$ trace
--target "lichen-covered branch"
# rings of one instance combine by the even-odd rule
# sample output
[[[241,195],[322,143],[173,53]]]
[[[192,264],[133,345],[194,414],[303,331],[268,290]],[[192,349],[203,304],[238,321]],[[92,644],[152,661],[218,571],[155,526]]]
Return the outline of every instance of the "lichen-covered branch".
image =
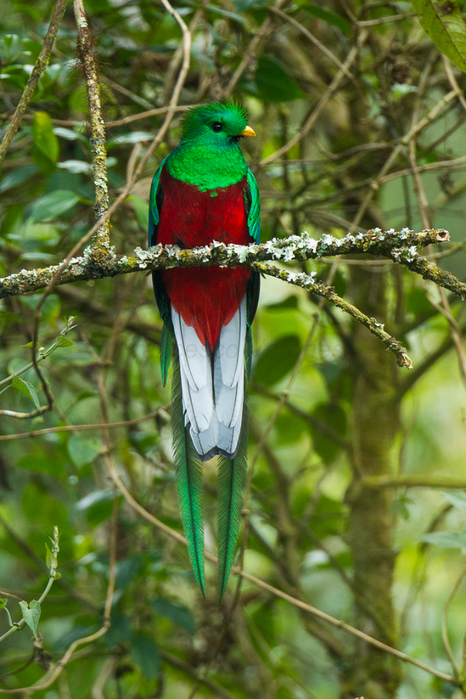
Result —
[[[261,262],[274,261],[290,262],[295,260],[300,261],[344,254],[357,254],[366,253],[391,257],[392,250],[400,263],[409,257],[417,260],[419,265],[424,258],[417,257],[416,247],[449,241],[449,233],[442,228],[416,233],[407,229],[398,232],[373,229],[364,234],[348,235],[339,240],[327,234],[317,241],[304,232],[301,236],[290,236],[284,239],[274,239],[263,244],[246,246],[226,245],[214,241],[211,245],[191,250],[181,250],[175,246],[155,246],[147,250],[136,248],[133,255],[117,255],[112,248],[104,260],[98,261],[93,257],[91,250],[86,249],[82,256],[71,258],[67,267],[63,268],[54,284],[60,285],[73,282],[110,277],[134,272],[179,267],[224,265],[229,266],[243,266],[254,268]],[[47,287],[63,264],[29,270],[24,269],[0,280],[0,298],[23,294]],[[466,295],[466,285],[447,272],[435,268],[437,283],[461,295]],[[260,267],[261,271],[268,274],[267,268]],[[407,251],[401,250],[401,246],[409,246]],[[286,281],[293,281],[293,272],[290,277]]]
[[[10,144],[18,129],[22,118],[31,100],[39,79],[47,65],[49,56],[64,15],[65,9],[67,4],[67,0],[57,0],[42,48],[36,61],[27,84],[0,145],[0,166],[3,161],[9,148]]]
[[[448,272],[440,270],[418,255],[416,247],[448,241],[450,235],[443,229],[427,230],[416,233],[408,229],[384,231],[373,229],[364,234],[348,235],[340,239],[325,234],[319,241],[312,238],[306,233],[278,240],[274,239],[261,245],[239,246],[215,242],[210,245],[190,250],[181,250],[175,246],[155,246],[147,251],[136,247],[133,256],[117,256],[112,248],[108,248],[106,255],[96,259],[92,248],[87,248],[82,256],[73,259],[60,271],[62,264],[34,270],[24,270],[0,280],[0,298],[22,294],[48,287],[52,280],[58,284],[115,276],[132,272],[177,267],[222,265],[231,267],[242,265],[299,286],[326,299],[365,326],[395,354],[399,365],[412,369],[412,363],[405,348],[392,336],[384,330],[383,325],[340,297],[330,286],[316,279],[316,272],[308,274],[291,272],[265,263],[274,260],[289,262],[296,260],[300,261],[338,255],[367,253],[386,256],[406,264],[416,266],[415,271],[425,276],[427,271],[438,284],[454,291],[462,297],[466,295],[466,285]]]
[[[405,367],[412,369],[412,362],[405,347],[395,338],[385,331],[382,323],[378,322],[375,318],[371,318],[365,314],[359,309],[339,296],[332,287],[316,279],[315,274],[295,273],[280,269],[274,266],[257,263],[254,266],[257,270],[269,275],[299,286],[326,299],[369,329],[370,332],[380,339],[387,348],[395,354],[397,362],[400,367]]]
[[[380,254],[391,259],[395,262],[408,268],[425,279],[432,281],[440,287],[447,289],[453,292],[463,300],[466,300],[466,283],[462,282],[450,272],[439,267],[428,260],[424,257],[418,255],[417,252],[402,248],[400,249],[394,249],[389,252],[381,252]]]
[[[109,208],[107,168],[106,163],[107,158],[106,145],[105,125],[103,120],[99,84],[95,60],[92,47],[92,36],[88,23],[82,0],[73,0],[73,4],[78,33],[77,42],[78,52],[85,78],[89,109],[89,118],[91,135],[90,142],[92,150],[92,161],[94,181],[95,197],[94,213],[97,222]],[[108,217],[97,231],[94,238],[94,245],[97,249],[102,247],[108,248],[110,244],[109,232],[110,222]]]

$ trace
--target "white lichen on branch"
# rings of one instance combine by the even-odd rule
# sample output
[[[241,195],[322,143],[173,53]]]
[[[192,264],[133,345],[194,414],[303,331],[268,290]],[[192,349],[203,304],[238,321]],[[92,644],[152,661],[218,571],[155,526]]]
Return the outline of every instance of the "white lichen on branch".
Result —
[[[59,285],[78,281],[110,277],[133,272],[181,267],[218,265],[227,267],[244,266],[303,288],[324,298],[363,324],[385,344],[396,356],[400,366],[411,367],[411,362],[404,347],[394,338],[374,319],[369,317],[337,295],[333,288],[318,280],[315,272],[305,274],[278,268],[267,263],[275,261],[286,262],[301,261],[339,255],[369,254],[387,257],[466,299],[466,285],[449,272],[440,269],[418,254],[417,247],[449,242],[449,233],[443,229],[426,230],[416,233],[406,228],[401,231],[383,231],[376,229],[354,235],[349,234],[340,239],[327,234],[317,241],[305,232],[300,236],[293,235],[283,239],[273,239],[261,245],[252,244],[248,246],[228,245],[215,241],[210,245],[188,250],[171,245],[165,246],[157,245],[147,250],[137,247],[131,255],[118,256],[113,248],[107,247],[105,255],[96,257],[94,247],[87,248],[81,257],[73,257],[60,272],[61,264],[39,269],[23,270],[0,280],[0,298],[28,293],[46,287],[58,275],[55,283]]]
[[[418,273],[461,296],[466,295],[466,285],[444,270],[440,270],[415,252],[415,248],[449,241],[449,233],[441,228],[427,231],[403,233],[405,246],[400,247],[400,233],[377,233],[371,230],[364,234],[348,235],[340,239],[325,235],[318,241],[304,233],[300,236],[293,235],[283,239],[274,239],[260,245],[253,244],[248,246],[228,245],[215,241],[211,245],[189,250],[170,245],[165,246],[157,245],[147,250],[137,247],[131,255],[118,256],[113,248],[109,248],[104,259],[97,260],[91,248],[87,248],[81,256],[71,258],[57,280],[56,284],[109,277],[140,271],[195,266],[244,266],[254,269],[259,263],[275,261],[301,261],[339,255],[371,254],[390,258],[411,268]],[[0,298],[31,292],[46,287],[63,264],[48,266],[50,267],[29,270],[23,269],[19,272],[0,279]]]

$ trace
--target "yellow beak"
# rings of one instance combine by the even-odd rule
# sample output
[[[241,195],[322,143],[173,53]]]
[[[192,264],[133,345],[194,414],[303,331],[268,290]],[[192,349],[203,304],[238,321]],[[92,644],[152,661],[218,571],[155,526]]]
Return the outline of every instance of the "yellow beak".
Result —
[[[249,126],[246,126],[244,130],[242,131],[240,135],[244,137],[249,137],[256,136],[256,134],[254,130]]]

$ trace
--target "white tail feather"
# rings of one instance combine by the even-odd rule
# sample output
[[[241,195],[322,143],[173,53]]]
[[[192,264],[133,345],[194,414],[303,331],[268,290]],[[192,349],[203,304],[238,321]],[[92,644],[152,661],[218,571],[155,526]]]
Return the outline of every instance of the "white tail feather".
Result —
[[[172,318],[180,361],[183,410],[185,414],[185,425],[190,424],[190,433],[194,447],[201,459],[206,460],[219,453],[233,457],[237,450],[241,433],[245,385],[245,370],[244,353],[247,317],[245,297],[229,324],[222,327],[218,343],[214,351],[212,359],[192,327],[186,325],[181,316],[172,308]]]
[[[189,422],[197,433],[208,429],[211,422],[213,410],[213,394],[211,360],[204,346],[199,339],[194,329],[186,324],[182,318],[172,307],[172,320],[179,354],[183,409],[185,416],[185,423]]]
[[[218,354],[220,359],[221,372],[223,384],[231,388],[237,384],[244,372],[244,348],[246,333],[246,298],[244,298],[237,311],[228,325],[224,326],[221,331]]]

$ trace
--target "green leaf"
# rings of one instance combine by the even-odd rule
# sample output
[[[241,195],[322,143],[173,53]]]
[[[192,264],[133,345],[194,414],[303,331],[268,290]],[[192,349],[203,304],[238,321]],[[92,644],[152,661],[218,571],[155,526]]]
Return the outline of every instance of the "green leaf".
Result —
[[[462,71],[466,73],[466,27],[461,10],[457,3],[453,0],[412,0],[412,6],[417,15],[421,25],[438,49],[446,56]]]
[[[283,64],[277,59],[273,57],[265,55],[259,58],[255,74],[255,80],[259,95],[265,102],[282,102],[305,98],[305,94],[299,87],[295,81],[289,74]]]
[[[46,553],[46,563],[47,567],[49,570],[56,567],[57,565],[57,558],[55,554],[53,554],[49,547],[47,543],[45,543]]]
[[[466,492],[458,490],[451,490],[453,491],[444,492],[443,495],[449,503],[451,503],[455,507],[462,510],[466,510]]]
[[[134,195],[128,198],[128,200],[131,201],[133,207],[139,224],[143,230],[147,230],[148,226],[149,218],[149,214],[147,202],[143,199]]]
[[[111,625],[105,637],[105,642],[108,648],[111,648],[120,643],[123,643],[127,644],[131,639],[133,635],[133,631],[130,618],[120,614],[113,609],[111,619]]]
[[[39,171],[39,168],[35,165],[27,165],[22,167],[17,167],[5,176],[0,184],[0,192],[2,192],[22,184]]]
[[[68,106],[73,114],[75,116],[80,117],[84,120],[87,110],[87,95],[85,85],[81,84],[68,96]]]
[[[85,496],[78,501],[74,507],[74,511],[85,511],[103,502],[113,501],[114,497],[114,492],[112,488],[108,488],[102,490],[94,491]],[[100,447],[100,441],[99,444]]]
[[[75,465],[79,468],[90,463],[98,456],[101,445],[100,439],[96,437],[84,437],[78,434],[69,437],[67,445],[68,454]]]
[[[407,521],[410,515],[409,509],[409,505],[413,504],[413,500],[404,494],[402,494],[395,499],[392,504],[391,509],[394,516],[398,516]]]
[[[345,18],[324,9],[316,5],[304,3],[300,5],[300,9],[304,10],[316,18],[321,19],[327,23],[337,27],[345,34],[350,34],[350,23]]]
[[[70,141],[79,140],[86,142],[86,138],[80,133],[76,131],[62,127],[56,126],[53,130],[55,135]]]
[[[424,534],[424,535],[420,537],[420,541],[430,543],[441,548],[454,549],[461,549],[462,553],[466,554],[466,532],[442,531]]]
[[[107,488],[103,490],[97,490],[85,496],[79,500],[73,508],[74,512],[85,512],[87,521],[92,527],[96,527],[104,522],[112,516],[113,506],[113,502],[115,495],[112,488]]]
[[[54,219],[74,207],[81,197],[74,192],[69,190],[58,190],[45,195],[37,200],[32,207],[31,216],[35,222]]]
[[[131,657],[135,664],[139,666],[145,678],[151,680],[157,677],[159,673],[161,664],[161,659],[159,651],[153,640],[148,636],[142,634],[138,634],[133,636],[130,647],[130,651]]]
[[[342,534],[344,518],[342,518],[343,511],[343,507],[340,501],[322,494],[317,505],[313,511],[312,525],[313,531],[318,538],[322,540],[327,536],[337,536]],[[312,491],[306,495],[308,501],[305,506],[307,508]]]
[[[154,138],[154,134],[149,132],[139,131],[134,131],[128,133],[119,135],[111,139],[107,143],[107,148],[111,148],[109,147],[122,144],[132,144],[147,141],[151,142]]]
[[[344,410],[338,405],[326,403],[321,403],[312,411],[312,416],[318,420],[339,436],[344,438],[346,431],[346,416]],[[332,463],[342,447],[321,429],[312,429],[313,443],[314,449],[317,453],[327,465]]]
[[[2,610],[6,608],[8,600],[5,598],[0,598],[0,610]]]
[[[244,12],[250,10],[252,10],[263,7],[267,2],[267,0],[235,0],[234,3],[236,8],[238,12]]]
[[[16,239],[21,244],[26,243],[34,243],[36,249],[38,244],[41,246],[52,247],[60,240],[60,233],[55,226],[49,223],[34,223],[32,219],[28,218],[22,228],[21,233]],[[12,235],[10,238],[14,239]]]
[[[57,337],[56,342],[57,347],[66,347],[74,345],[74,343],[66,337],[62,335],[61,335]]]
[[[417,316],[427,314],[431,311],[432,307],[428,299],[424,290],[418,287],[414,287],[409,289],[406,295],[406,307],[409,312]]]
[[[151,607],[159,614],[172,621],[178,626],[188,632],[192,636],[195,634],[195,622],[191,611],[185,606],[171,600],[160,598],[151,602]]]
[[[90,174],[92,171],[92,164],[85,161],[75,160],[66,160],[68,161],[63,161],[57,164],[57,168],[76,174]]]
[[[345,369],[345,366],[342,360],[334,360],[332,361],[327,361],[323,363],[316,363],[316,367],[321,373],[329,389],[333,389],[337,383],[342,373]]]
[[[254,371],[254,379],[265,386],[272,386],[283,378],[294,366],[299,356],[301,349],[300,341],[297,335],[287,335],[280,338],[268,346],[259,356]]]
[[[54,327],[60,314],[61,306],[61,302],[59,297],[53,294],[48,296],[42,306],[42,317],[44,321],[49,323]],[[29,308],[35,310],[39,301],[41,298],[41,294],[32,294],[19,297],[20,302]]]
[[[37,629],[41,614],[41,607],[40,602],[36,600],[32,600],[29,605],[26,601],[19,602],[23,618],[25,622],[33,632],[35,638],[37,639]]]
[[[299,416],[286,412],[281,412],[275,423],[275,428],[278,444],[296,444],[300,438],[302,434],[306,431],[307,425]]]
[[[59,479],[66,477],[66,473],[60,461],[55,459],[51,459],[47,451],[39,454],[29,454],[20,459],[17,463],[18,468],[23,468],[33,472],[43,473],[47,473],[52,475]]]
[[[229,18],[241,24],[246,25],[246,20],[238,14],[230,11],[219,8],[212,4],[206,6],[207,10],[212,13],[221,15],[223,17]]]
[[[138,574],[142,568],[144,562],[144,558],[142,554],[138,554],[119,560],[116,566],[116,587],[119,589],[125,589],[129,584]]]
[[[38,149],[50,160],[54,163],[57,161],[59,153],[59,142],[54,132],[51,118],[47,113],[39,111],[35,115],[31,127],[31,131],[34,142]]]
[[[286,311],[292,309],[298,309],[298,299],[296,295],[290,295],[281,301],[274,303],[266,305],[267,311],[282,311],[282,310]]]
[[[51,263],[54,259],[54,255],[50,253],[32,252],[27,253],[23,253],[20,258],[21,260],[25,260],[47,264]]]
[[[107,520],[111,517],[113,509],[113,503],[115,496],[113,489],[111,488],[92,492],[77,502],[73,509],[75,513],[84,512],[89,525],[95,527]]]
[[[25,381],[18,376],[14,376],[11,386],[15,388],[31,399],[37,409],[41,407],[35,387],[29,382]]]
[[[31,51],[24,51],[24,40],[19,36],[15,34],[5,34],[0,39],[0,57],[3,58],[5,63],[14,63],[22,55],[30,55]]]

